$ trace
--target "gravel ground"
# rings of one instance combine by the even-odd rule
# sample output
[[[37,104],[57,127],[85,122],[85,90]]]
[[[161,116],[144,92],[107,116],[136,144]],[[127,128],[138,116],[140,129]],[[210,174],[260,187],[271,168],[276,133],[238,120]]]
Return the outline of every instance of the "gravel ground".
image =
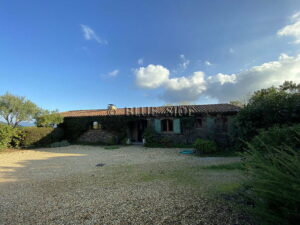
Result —
[[[20,224],[24,225],[43,224],[194,224],[249,224],[248,219],[228,204],[223,201],[212,199],[210,192],[218,187],[240,181],[242,175],[237,171],[219,171],[198,170],[199,166],[234,162],[240,160],[236,158],[209,157],[203,158],[179,154],[180,149],[157,149],[145,148],[137,146],[123,147],[119,149],[107,150],[101,147],[81,146],[72,145],[67,147],[19,151],[0,154],[0,224]],[[96,164],[105,164],[100,167]]]

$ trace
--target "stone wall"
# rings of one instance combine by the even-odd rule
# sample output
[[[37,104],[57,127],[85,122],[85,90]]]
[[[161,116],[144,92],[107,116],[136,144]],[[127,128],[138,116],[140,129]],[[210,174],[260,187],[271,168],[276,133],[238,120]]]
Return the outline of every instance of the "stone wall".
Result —
[[[193,143],[198,138],[207,139],[216,141],[219,145],[224,146],[228,146],[229,142],[228,128],[229,122],[234,115],[227,115],[217,114],[213,115],[201,115],[195,116],[195,119],[202,119],[202,126],[197,128],[196,124],[190,129],[184,130],[181,122],[181,133],[177,134],[172,132],[159,132],[160,137],[169,139],[174,143]],[[152,124],[154,127],[154,120],[152,120]],[[162,117],[158,119],[163,119]]]
[[[78,142],[89,143],[93,144],[94,143],[112,144],[113,144],[116,138],[113,134],[107,131],[99,129],[97,130],[90,129],[82,134],[77,140]]]

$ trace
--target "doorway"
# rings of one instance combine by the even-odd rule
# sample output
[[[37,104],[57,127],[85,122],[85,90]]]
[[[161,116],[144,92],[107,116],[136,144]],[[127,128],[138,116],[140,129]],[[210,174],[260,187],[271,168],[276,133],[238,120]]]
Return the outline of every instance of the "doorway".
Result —
[[[129,123],[130,137],[131,141],[134,142],[142,142],[143,140],[143,138],[144,132],[147,127],[147,120],[145,119],[139,119],[141,120],[132,121]]]

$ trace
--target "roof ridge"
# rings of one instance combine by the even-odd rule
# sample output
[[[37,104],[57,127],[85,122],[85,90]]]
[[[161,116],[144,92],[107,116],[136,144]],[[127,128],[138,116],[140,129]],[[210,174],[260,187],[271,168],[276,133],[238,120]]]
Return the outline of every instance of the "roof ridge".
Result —
[[[239,107],[229,103],[215,103],[213,104],[201,104],[185,105],[178,105],[162,106],[147,106],[133,107],[129,107],[117,108],[117,110],[129,108],[152,108],[158,108],[175,107],[185,107],[200,106],[204,106],[202,107],[209,106],[213,106],[224,105],[228,105],[236,107]],[[67,112],[72,112],[89,111],[106,111],[109,109],[88,109],[84,110],[76,110],[64,111]]]
[[[146,115],[151,115],[155,109],[155,113],[162,115],[170,113],[170,108],[181,107],[188,107],[184,110],[188,110],[194,113],[217,113],[234,112],[238,112],[240,109],[240,107],[230,104],[226,104],[228,103],[223,104],[218,104],[195,105],[187,105],[169,106],[147,107],[136,107],[120,108],[114,111],[114,115],[127,115],[126,109],[130,110],[130,114],[134,112],[134,113]],[[95,109],[93,110],[78,110],[62,112],[63,116],[68,117],[72,117],[97,116],[105,116],[110,115],[110,110],[106,109]],[[181,109],[175,109],[176,112]],[[148,108],[145,113],[144,109],[145,109]]]

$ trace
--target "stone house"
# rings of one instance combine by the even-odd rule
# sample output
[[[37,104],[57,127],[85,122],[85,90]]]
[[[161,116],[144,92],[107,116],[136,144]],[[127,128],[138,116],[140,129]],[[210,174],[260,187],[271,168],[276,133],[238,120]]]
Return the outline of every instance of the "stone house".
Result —
[[[226,143],[228,136],[228,125],[231,118],[237,114],[240,108],[230,104],[210,104],[208,105],[197,105],[175,106],[125,108],[117,108],[111,104],[107,109],[91,110],[84,110],[70,111],[62,113],[64,117],[64,126],[67,131],[75,132],[74,128],[70,129],[71,124],[77,123],[76,128],[81,130],[76,138],[77,141],[97,143],[98,142],[106,143],[109,139],[114,138],[118,132],[123,132],[124,136],[133,143],[142,143],[146,127],[152,127],[160,137],[166,138],[175,143],[191,143],[198,137],[206,139],[212,139],[221,143]],[[114,128],[109,126],[115,122]]]

